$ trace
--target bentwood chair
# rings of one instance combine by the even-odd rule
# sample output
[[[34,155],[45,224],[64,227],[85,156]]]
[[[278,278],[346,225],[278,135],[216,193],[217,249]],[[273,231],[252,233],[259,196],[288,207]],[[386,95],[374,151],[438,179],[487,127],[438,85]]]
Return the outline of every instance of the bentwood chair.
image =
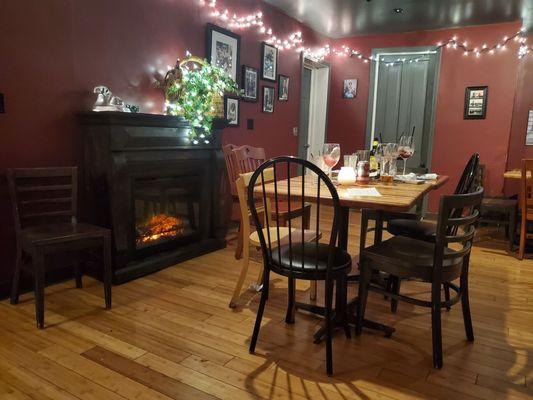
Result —
[[[533,234],[528,232],[528,224],[533,221],[533,159],[522,159],[521,191],[520,196],[521,220],[519,250],[519,259],[524,259],[526,244],[527,239],[533,239]]]
[[[292,324],[295,320],[295,280],[299,279],[325,282],[326,357],[326,369],[329,376],[333,373],[332,350],[332,308],[334,283],[343,284],[351,267],[351,257],[347,252],[336,246],[340,227],[340,204],[337,192],[331,181],[321,169],[306,160],[290,157],[278,157],[263,163],[253,174],[248,185],[248,204],[257,230],[263,257],[263,288],[249,350],[252,354],[255,350],[266,302],[269,295],[269,281],[271,272],[287,277],[289,290],[288,296],[289,300],[286,322]],[[289,205],[297,201],[303,208],[306,201],[316,204],[316,218],[310,224],[315,234],[313,241],[307,241],[303,230],[295,234],[289,219],[287,243],[277,246],[281,233],[280,218],[268,230],[263,229],[265,224],[260,217],[260,209],[255,200],[258,196],[265,205],[269,197],[273,200],[272,215],[279,215],[278,199],[284,198]],[[333,218],[325,221],[320,220],[321,202],[321,193],[331,198],[333,209]],[[290,180],[286,189],[282,188],[276,178],[282,176],[294,176],[299,166],[302,170],[302,184],[291,187]],[[266,188],[266,172],[272,168],[274,181],[268,186],[272,189],[267,196]],[[331,232],[326,243],[320,243],[319,238],[321,229]],[[349,337],[349,327],[345,325],[345,333]]]
[[[103,265],[104,291],[106,309],[111,308],[111,231],[105,228],[77,222],[77,168],[73,167],[45,168],[7,169],[7,175],[10,195],[13,208],[17,247],[15,270],[12,283],[11,304],[17,304],[19,300],[19,282],[21,270],[26,269],[34,275],[35,306],[37,326],[44,329],[44,293],[46,261],[49,256],[60,254],[64,256],[74,255],[74,268],[76,287],[82,288],[82,275],[79,262],[79,257],[83,251],[100,248]]]
[[[481,188],[474,193],[449,195],[441,197],[435,240],[431,242],[402,236],[396,236],[362,250],[360,261],[360,269],[359,300],[357,308],[357,318],[356,333],[360,335],[366,306],[368,291],[371,290],[383,293],[397,300],[402,300],[417,305],[431,308],[432,320],[433,362],[434,368],[441,368],[443,364],[441,324],[441,307],[449,307],[461,300],[466,337],[469,341],[473,341],[474,337],[470,312],[468,288],[468,272],[471,249],[484,189]],[[384,272],[400,278],[414,279],[431,284],[431,301],[426,301],[396,293],[371,283],[371,275],[375,270]],[[457,294],[452,298],[441,301],[441,287],[445,283]],[[459,278],[459,286],[451,282]]]
[[[235,308],[241,294],[242,287],[248,273],[250,258],[250,245],[259,249],[260,243],[257,230],[252,232],[250,221],[251,214],[248,207],[247,196],[247,190],[253,171],[242,175],[236,181],[236,188],[240,206],[242,224],[241,228],[243,239],[243,247],[242,268],[230,302],[230,308]],[[258,205],[257,210],[263,215],[265,226],[264,230],[271,226],[272,220],[272,212],[271,203],[268,198],[265,206]],[[288,240],[289,228],[283,226],[279,228],[280,243],[283,244]],[[270,168],[264,171],[263,176],[267,183],[273,181],[273,169]],[[310,230],[304,230],[303,233],[305,241],[311,241],[315,239],[315,232]],[[252,286],[257,290],[260,289],[262,282],[262,267],[261,269],[256,284]],[[299,237],[301,229],[292,229],[292,235]],[[277,242],[273,245],[278,246]]]
[[[395,235],[408,237],[433,243],[436,237],[437,225],[433,222],[421,220],[419,215],[410,213],[385,213],[384,219],[387,223],[387,230],[390,234]],[[471,191],[477,178],[479,163],[479,154],[474,153],[466,164],[459,181],[455,189],[454,194],[465,194]],[[374,219],[372,210],[363,210],[362,214],[361,233],[361,249],[365,247],[365,237],[369,220]],[[390,276],[387,281],[388,289],[393,291],[398,295],[401,285],[401,281],[398,277]],[[397,307],[397,301],[391,300],[391,310],[396,313]],[[444,284],[444,288],[447,299],[451,295],[446,282]],[[460,209],[455,212],[460,214]]]

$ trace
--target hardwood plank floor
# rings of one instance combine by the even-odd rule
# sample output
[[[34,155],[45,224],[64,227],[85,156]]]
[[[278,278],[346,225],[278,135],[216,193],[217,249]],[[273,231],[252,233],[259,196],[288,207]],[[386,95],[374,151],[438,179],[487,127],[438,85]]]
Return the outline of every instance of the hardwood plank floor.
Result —
[[[476,341],[472,344],[465,341],[460,306],[443,313],[444,369],[432,370],[430,311],[400,302],[398,314],[390,314],[389,303],[377,294],[369,294],[368,318],[395,326],[396,332],[390,340],[370,331],[349,341],[340,331],[334,338],[334,378],[326,377],[324,344],[314,345],[311,337],[321,323],[320,318],[297,312],[295,325],[284,324],[287,282],[275,274],[255,356],[247,351],[259,298],[257,293],[249,291],[243,295],[239,307],[233,310],[228,305],[241,265],[233,256],[232,247],[191,260],[129,283],[113,287],[113,310],[103,310],[102,284],[84,276],[84,289],[75,289],[73,281],[46,288],[46,330],[35,329],[33,294],[23,295],[18,306],[10,306],[7,301],[0,302],[0,316],[3,328],[0,332],[0,399],[300,399],[532,399],[533,394],[533,262],[529,259],[521,262],[507,253],[505,239],[484,229],[476,241],[471,264],[471,303]],[[358,250],[359,214],[354,213],[351,220],[349,249],[356,260]],[[407,281],[402,287],[402,292],[428,296],[429,286]],[[309,299],[308,282],[297,282],[297,297],[304,302]],[[247,284],[253,282],[259,265],[252,261]],[[350,298],[355,295],[357,284],[350,284]],[[319,304],[322,291],[319,284]]]

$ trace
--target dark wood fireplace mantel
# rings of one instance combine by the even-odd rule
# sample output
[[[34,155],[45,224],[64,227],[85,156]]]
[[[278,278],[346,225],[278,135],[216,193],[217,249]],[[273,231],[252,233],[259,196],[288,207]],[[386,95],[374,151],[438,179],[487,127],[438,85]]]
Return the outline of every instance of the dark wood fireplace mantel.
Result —
[[[163,115],[110,112],[89,112],[78,115],[84,130],[84,145],[86,196],[91,222],[108,227],[113,230],[114,252],[114,283],[121,283],[225,246],[226,227],[222,213],[225,196],[221,194],[224,171],[224,160],[221,150],[221,131],[225,125],[224,121],[215,120],[209,144],[191,144],[188,137],[191,127],[184,118]],[[173,229],[161,235],[149,236],[148,245],[139,236],[145,229],[148,220],[157,216],[170,216],[174,222]]]

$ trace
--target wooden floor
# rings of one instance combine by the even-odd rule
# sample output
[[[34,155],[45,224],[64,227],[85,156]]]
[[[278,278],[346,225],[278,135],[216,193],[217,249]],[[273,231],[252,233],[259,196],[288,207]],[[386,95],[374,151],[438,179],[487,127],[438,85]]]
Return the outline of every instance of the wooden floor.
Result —
[[[486,239],[477,242],[472,258],[471,275],[471,300],[476,340],[473,344],[465,342],[460,306],[443,313],[444,367],[440,372],[431,368],[430,311],[401,302],[397,315],[391,314],[382,296],[371,294],[367,314],[369,318],[394,325],[397,331],[390,340],[367,330],[360,337],[347,340],[340,331],[334,338],[334,378],[326,377],[324,361],[325,347],[312,343],[312,335],[321,321],[318,317],[297,313],[295,325],[285,326],[286,280],[275,275],[256,355],[250,355],[247,350],[258,302],[258,294],[246,293],[239,308],[231,310],[227,305],[241,265],[233,257],[232,247],[181,264],[113,289],[114,307],[109,312],[103,309],[103,288],[99,282],[84,278],[84,289],[75,289],[73,281],[46,288],[46,330],[35,329],[33,295],[23,295],[20,305],[12,306],[5,301],[0,303],[0,399],[222,399],[476,399],[533,399],[533,261],[519,261],[507,254],[503,240]],[[402,288],[405,293],[428,294],[428,287],[408,282]],[[308,284],[303,282],[297,286],[299,299],[308,299]],[[350,249],[356,257],[357,234],[350,237]],[[254,265],[250,282],[255,276],[258,265]],[[350,285],[350,293],[354,295],[357,285]],[[358,232],[355,224],[350,230]]]

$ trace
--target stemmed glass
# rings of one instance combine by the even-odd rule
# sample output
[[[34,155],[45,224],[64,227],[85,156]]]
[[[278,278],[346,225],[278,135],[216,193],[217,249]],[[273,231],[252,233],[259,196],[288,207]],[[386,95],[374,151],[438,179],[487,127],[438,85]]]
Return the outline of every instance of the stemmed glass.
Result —
[[[405,135],[400,138],[400,140],[398,146],[399,157],[400,156],[404,162],[403,175],[406,175],[406,161],[413,156],[414,152],[413,136],[409,136]]]
[[[331,172],[333,167],[339,162],[341,153],[340,152],[340,145],[335,143],[326,143],[323,145],[323,149],[322,153],[324,162],[328,169],[328,175],[331,179]]]

